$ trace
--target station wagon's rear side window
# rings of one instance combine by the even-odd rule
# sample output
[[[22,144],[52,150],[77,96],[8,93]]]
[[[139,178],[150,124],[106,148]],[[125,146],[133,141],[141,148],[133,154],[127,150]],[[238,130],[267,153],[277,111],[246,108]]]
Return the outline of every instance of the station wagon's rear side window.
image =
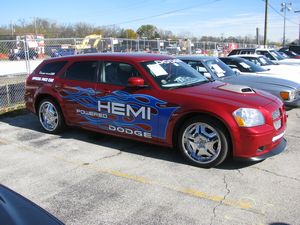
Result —
[[[39,73],[39,75],[56,75],[63,67],[67,62],[68,61],[56,61],[58,62],[53,62],[45,64],[40,70]]]
[[[65,73],[65,77],[66,79],[84,81],[94,82],[96,81],[98,65],[98,61],[83,61],[79,62],[76,62],[71,65],[67,70]]]

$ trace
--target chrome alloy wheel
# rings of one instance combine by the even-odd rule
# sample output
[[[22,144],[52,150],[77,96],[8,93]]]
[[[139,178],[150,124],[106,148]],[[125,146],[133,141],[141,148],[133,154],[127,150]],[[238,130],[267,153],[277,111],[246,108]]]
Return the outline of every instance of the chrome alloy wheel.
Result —
[[[50,102],[48,101],[46,101],[42,103],[39,108],[39,115],[40,123],[42,124],[43,128],[50,132],[53,131],[57,128],[58,124],[58,114],[57,110],[54,105]]]
[[[184,131],[182,137],[182,141],[184,153],[192,160],[198,163],[203,164],[207,164],[215,160],[219,155],[221,151],[221,139],[219,133],[212,127],[205,123],[197,122],[188,126]]]

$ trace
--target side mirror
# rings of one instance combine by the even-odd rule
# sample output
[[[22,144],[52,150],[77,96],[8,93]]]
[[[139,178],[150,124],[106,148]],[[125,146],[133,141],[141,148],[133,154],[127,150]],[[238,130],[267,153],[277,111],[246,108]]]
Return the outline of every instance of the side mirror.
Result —
[[[239,72],[241,71],[235,68],[232,69],[236,75],[240,75],[241,72]]]
[[[130,77],[128,80],[128,87],[144,87],[145,85],[144,79],[139,77]]]

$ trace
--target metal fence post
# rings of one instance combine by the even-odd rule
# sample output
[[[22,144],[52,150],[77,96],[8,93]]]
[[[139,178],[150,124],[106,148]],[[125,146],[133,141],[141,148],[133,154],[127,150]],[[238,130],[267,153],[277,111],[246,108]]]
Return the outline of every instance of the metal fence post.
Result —
[[[7,105],[10,106],[10,99],[9,86],[10,85],[6,84],[6,89],[7,101]]]
[[[111,52],[114,52],[114,43],[113,38],[110,38],[111,44]]]
[[[30,63],[29,59],[30,61],[29,49],[28,44],[26,39],[21,41],[23,42],[23,44],[25,59],[26,70],[27,74],[30,74]]]
[[[188,44],[188,54],[191,54],[192,52],[191,40],[189,39],[187,40]]]

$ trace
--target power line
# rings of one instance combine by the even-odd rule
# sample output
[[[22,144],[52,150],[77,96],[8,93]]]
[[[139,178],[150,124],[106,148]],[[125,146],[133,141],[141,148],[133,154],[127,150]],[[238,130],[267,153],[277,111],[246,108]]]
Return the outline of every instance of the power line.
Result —
[[[135,22],[141,21],[158,17],[171,14],[173,13],[182,11],[197,7],[205,5],[212,4],[216,2],[220,1],[222,0],[215,0],[205,3],[198,4],[191,6],[174,10],[169,11],[162,13],[150,16],[134,19],[122,22],[112,24],[106,26],[112,26],[125,24]]]
[[[281,13],[273,6],[269,3],[268,2],[268,6],[275,12],[280,16],[284,18],[285,16]],[[287,18],[285,19],[291,23],[298,25],[298,23]],[[262,0],[264,1],[266,0]]]

